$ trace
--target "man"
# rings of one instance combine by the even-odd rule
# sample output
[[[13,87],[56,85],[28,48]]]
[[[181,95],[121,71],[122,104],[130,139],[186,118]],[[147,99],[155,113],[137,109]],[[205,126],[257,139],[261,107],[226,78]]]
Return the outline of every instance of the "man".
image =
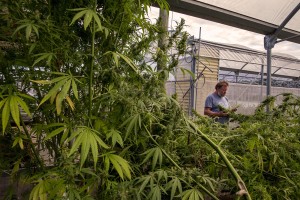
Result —
[[[215,87],[215,92],[211,94],[206,98],[205,105],[204,114],[209,116],[213,118],[215,118],[216,121],[221,123],[223,124],[228,122],[229,120],[229,114],[224,111],[222,111],[222,108],[227,109],[229,109],[229,105],[227,97],[225,96],[228,88],[229,86],[228,82],[225,81],[221,81],[217,83]],[[235,108],[234,112],[236,110]]]

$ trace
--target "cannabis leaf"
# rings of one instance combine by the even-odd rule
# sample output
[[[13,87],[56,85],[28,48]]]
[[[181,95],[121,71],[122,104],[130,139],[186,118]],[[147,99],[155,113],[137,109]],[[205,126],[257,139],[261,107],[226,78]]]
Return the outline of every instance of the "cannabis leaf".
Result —
[[[111,152],[103,155],[104,156],[105,170],[108,171],[109,171],[110,165],[111,162],[114,168],[118,173],[121,178],[124,179],[124,175],[129,179],[131,179],[131,172],[130,174],[131,169],[128,163],[125,159],[118,155],[114,154],[113,153],[115,152]]]
[[[76,138],[70,151],[68,155],[69,156],[70,156],[76,152],[79,147],[80,146],[81,146],[80,155],[80,163],[81,167],[82,167],[87,158],[88,154],[91,150],[93,156],[94,166],[95,167],[98,160],[99,148],[100,146],[106,149],[110,148],[103,141],[100,137],[100,133],[97,131],[88,127],[84,126],[77,127],[77,130],[70,136],[69,141],[73,140],[72,139]]]

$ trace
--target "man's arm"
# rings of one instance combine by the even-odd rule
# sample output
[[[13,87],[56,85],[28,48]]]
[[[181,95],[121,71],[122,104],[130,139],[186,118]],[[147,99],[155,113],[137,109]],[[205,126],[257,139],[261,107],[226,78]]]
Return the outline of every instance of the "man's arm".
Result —
[[[224,117],[228,116],[228,113],[223,112],[221,111],[217,112],[213,112],[210,107],[205,107],[204,110],[204,115],[207,115],[211,117]]]

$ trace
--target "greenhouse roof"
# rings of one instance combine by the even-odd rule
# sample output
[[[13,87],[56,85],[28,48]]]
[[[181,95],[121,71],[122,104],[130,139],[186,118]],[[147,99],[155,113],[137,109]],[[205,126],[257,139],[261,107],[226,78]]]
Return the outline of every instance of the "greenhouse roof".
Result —
[[[254,74],[261,74],[262,67],[263,65],[263,73],[266,74],[267,57],[266,53],[248,48],[240,46],[223,44],[202,40],[201,39],[200,46],[200,61],[206,57],[219,59],[219,68],[222,70]],[[272,54],[272,67],[271,72],[273,77],[280,77],[291,78],[296,79],[300,77],[300,60],[289,55],[285,54]]]
[[[300,12],[296,13],[300,7],[300,0],[223,0],[167,0],[170,6],[170,10],[197,17],[213,21],[262,34],[267,35],[274,33],[276,29],[280,26],[289,15],[294,13],[293,17],[288,22],[279,34],[278,38],[298,43],[300,44],[300,34]]]

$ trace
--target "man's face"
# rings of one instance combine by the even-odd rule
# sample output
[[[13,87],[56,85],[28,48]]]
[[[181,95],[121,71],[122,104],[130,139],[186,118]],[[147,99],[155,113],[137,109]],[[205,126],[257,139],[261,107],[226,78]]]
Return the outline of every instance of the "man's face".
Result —
[[[220,97],[224,97],[226,94],[228,86],[222,86],[221,88],[217,89],[217,92]]]

